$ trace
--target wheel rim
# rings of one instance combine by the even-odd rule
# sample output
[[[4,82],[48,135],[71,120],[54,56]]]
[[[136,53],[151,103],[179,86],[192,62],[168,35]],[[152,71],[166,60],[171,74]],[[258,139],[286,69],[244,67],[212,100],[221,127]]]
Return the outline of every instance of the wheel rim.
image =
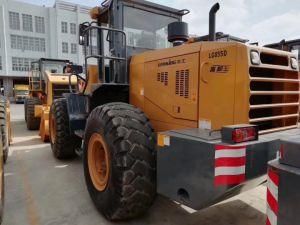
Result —
[[[51,142],[54,144],[56,140],[56,126],[55,119],[52,115],[51,113],[50,116],[50,134]]]
[[[102,137],[100,134],[94,133],[91,137],[88,144],[88,166],[91,179],[94,186],[98,191],[104,191],[107,186],[108,182],[110,169],[109,158],[109,154],[107,146]]]

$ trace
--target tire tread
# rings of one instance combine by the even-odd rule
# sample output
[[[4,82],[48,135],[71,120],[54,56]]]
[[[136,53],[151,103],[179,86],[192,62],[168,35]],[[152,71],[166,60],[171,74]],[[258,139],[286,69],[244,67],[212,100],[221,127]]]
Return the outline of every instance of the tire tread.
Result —
[[[80,147],[80,139],[74,136],[74,134],[71,134],[69,126],[69,117],[67,107],[67,102],[65,98],[59,98],[61,99],[56,99],[53,103],[50,110],[51,116],[54,116],[55,121],[56,125],[56,139],[54,144],[52,140],[51,140],[50,140],[51,144],[51,146],[54,156],[59,159],[65,159],[72,158],[76,156],[75,149],[79,145]],[[51,136],[52,128],[50,128],[50,138],[51,139]]]
[[[35,116],[35,105],[42,105],[41,99],[33,97],[35,98],[28,98],[26,102],[26,121],[28,130],[38,130],[40,126],[40,123],[41,119],[36,117]]]
[[[88,169],[85,165],[85,173],[89,191],[94,202],[99,210],[110,220],[121,220],[134,218],[144,213],[153,203],[156,193],[156,164],[155,141],[154,131],[147,116],[139,109],[131,105],[124,103],[110,103],[99,107],[92,111],[87,122],[86,130],[86,139],[89,136],[89,129],[94,126],[95,122],[100,120],[103,127],[104,135],[109,147],[112,152],[113,158],[111,161],[112,170],[118,175],[114,179],[115,190],[112,201],[114,204],[105,205],[100,202],[93,189],[88,183]],[[86,156],[88,140],[85,139],[85,156]]]

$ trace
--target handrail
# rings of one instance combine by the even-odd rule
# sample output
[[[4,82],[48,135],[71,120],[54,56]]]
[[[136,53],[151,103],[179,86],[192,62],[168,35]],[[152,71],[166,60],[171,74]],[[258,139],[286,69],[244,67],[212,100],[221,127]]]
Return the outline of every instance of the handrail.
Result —
[[[125,75],[124,82],[128,84],[127,73],[127,49],[126,44],[127,46],[127,40],[126,33],[122,30],[111,28],[96,25],[92,25],[95,23],[91,23],[90,22],[88,27],[84,29],[82,33],[85,41],[84,42],[85,65],[86,83],[83,90],[83,95],[86,91],[87,86],[89,79],[88,66],[88,59],[93,58],[95,58],[103,60],[102,65],[101,64],[102,68],[101,74],[102,72],[103,79],[105,79],[105,67],[104,60],[106,59],[116,61],[123,61],[125,64],[124,68],[125,70]],[[103,31],[108,31],[108,33],[118,33],[122,35],[122,45],[124,53],[124,57],[108,56],[103,55],[103,51],[102,54],[95,54],[91,51],[89,55],[87,51],[89,41],[91,45],[92,43],[92,37],[91,32],[94,30],[98,30],[99,33],[100,31],[102,36],[103,32],[102,34]],[[113,81],[116,82],[116,78],[118,77],[114,77]]]
[[[300,103],[298,102],[294,102],[290,103],[285,103],[269,104],[264,104],[254,105],[250,105],[250,109],[256,109],[269,108],[284,107],[295,106],[299,106]]]
[[[260,122],[274,120],[289,118],[297,117],[300,115],[296,114],[289,114],[287,115],[281,115],[277,116],[265,117],[253,119],[248,120],[250,121],[250,123]]]

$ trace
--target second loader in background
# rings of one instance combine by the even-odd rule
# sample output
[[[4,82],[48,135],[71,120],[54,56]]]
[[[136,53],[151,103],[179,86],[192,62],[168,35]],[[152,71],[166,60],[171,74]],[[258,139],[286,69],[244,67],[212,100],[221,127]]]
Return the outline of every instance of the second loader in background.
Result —
[[[29,93],[28,86],[29,85],[14,85],[14,99],[15,103],[24,103],[26,98],[27,98]]]
[[[38,130],[42,140],[47,142],[49,139],[49,113],[50,107],[54,99],[62,98],[62,93],[69,92],[69,77],[70,71],[68,71],[69,66],[70,62],[68,60],[48,59],[42,58],[37,61],[32,63],[30,72],[29,77],[29,96],[26,100],[24,105],[25,113],[25,118],[28,130]],[[76,81],[76,78],[71,80],[71,83],[75,85]]]

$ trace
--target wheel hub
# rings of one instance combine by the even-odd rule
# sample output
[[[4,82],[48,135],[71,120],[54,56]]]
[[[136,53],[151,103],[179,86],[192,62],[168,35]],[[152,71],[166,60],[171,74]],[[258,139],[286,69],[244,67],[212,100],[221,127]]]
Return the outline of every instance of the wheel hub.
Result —
[[[98,191],[104,191],[107,186],[110,170],[109,164],[110,166],[109,159],[109,155],[108,148],[101,135],[97,133],[94,133],[90,138],[88,145],[88,166],[91,179],[94,186]]]

